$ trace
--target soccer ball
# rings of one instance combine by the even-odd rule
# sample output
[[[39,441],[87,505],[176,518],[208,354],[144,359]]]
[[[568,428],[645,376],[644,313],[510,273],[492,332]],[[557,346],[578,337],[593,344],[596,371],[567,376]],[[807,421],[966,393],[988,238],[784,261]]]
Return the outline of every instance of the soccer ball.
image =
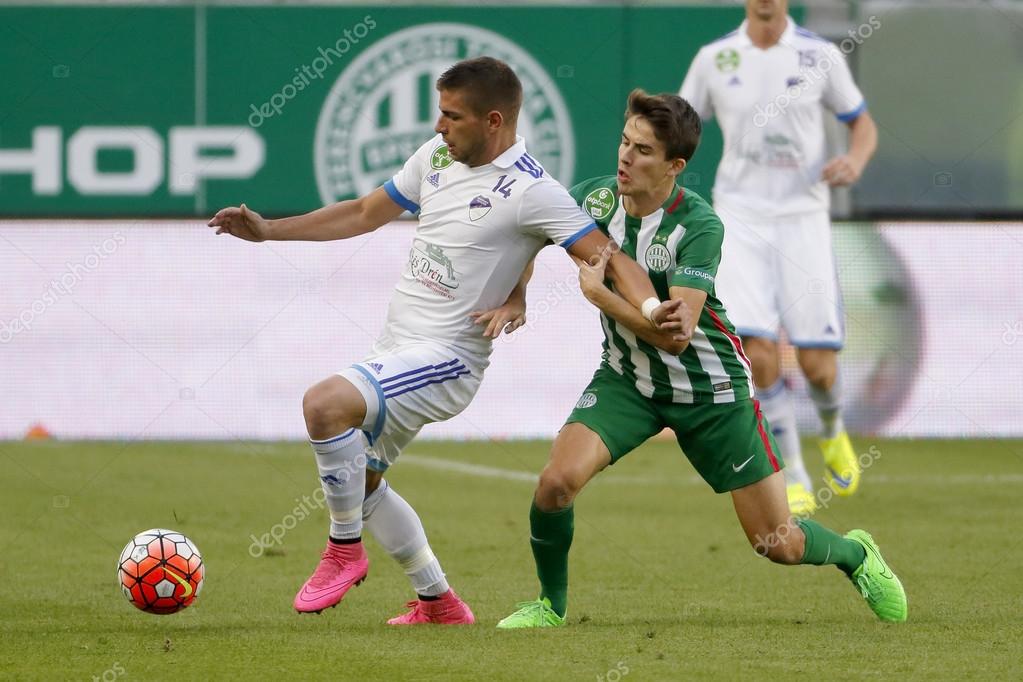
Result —
[[[118,580],[125,596],[132,605],[141,610],[156,614],[171,614],[186,608],[198,597],[204,582],[204,566],[200,552],[192,542],[181,533],[164,529],[151,529],[136,535],[125,547],[120,556],[118,568]]]

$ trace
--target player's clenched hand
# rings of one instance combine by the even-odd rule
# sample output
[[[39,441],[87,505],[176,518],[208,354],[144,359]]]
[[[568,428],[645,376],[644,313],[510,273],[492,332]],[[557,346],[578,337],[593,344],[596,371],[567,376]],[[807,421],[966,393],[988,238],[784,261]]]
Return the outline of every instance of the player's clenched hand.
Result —
[[[248,241],[259,242],[266,240],[269,235],[269,222],[256,212],[249,209],[244,203],[239,207],[230,207],[222,209],[208,222],[208,226],[217,228],[216,235],[225,233]]]
[[[486,311],[474,311],[469,316],[476,325],[486,325],[483,335],[489,338],[498,338],[503,328],[504,334],[509,334],[523,326],[526,321],[526,307],[524,301],[515,301],[509,300],[503,306]]]
[[[863,169],[857,162],[847,155],[840,155],[830,160],[824,167],[822,171],[822,177],[830,186],[845,186],[853,184],[859,179]]]
[[[653,322],[659,331],[669,333],[676,340],[682,341],[690,339],[691,319],[691,313],[687,304],[679,297],[662,303],[652,311],[651,317]]]
[[[613,254],[614,250],[609,242],[608,246],[602,249],[599,254],[590,258],[590,263],[573,256],[572,257],[579,267],[579,280],[580,288],[585,297],[592,302],[594,294],[601,289],[606,288],[604,284],[606,268],[608,262]]]

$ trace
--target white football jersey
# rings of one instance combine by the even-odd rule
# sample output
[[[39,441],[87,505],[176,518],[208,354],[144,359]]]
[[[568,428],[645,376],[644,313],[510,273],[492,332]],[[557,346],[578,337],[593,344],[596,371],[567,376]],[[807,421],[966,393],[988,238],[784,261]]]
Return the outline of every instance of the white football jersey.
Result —
[[[453,160],[439,134],[419,149],[383,188],[395,202],[418,215],[418,225],[410,249],[408,263],[392,297],[382,341],[400,344],[419,341],[439,342],[486,358],[493,342],[482,335],[483,327],[469,319],[470,312],[502,306],[528,263],[549,240],[566,248],[596,227],[594,221],[578,207],[565,188],[555,180],[527,153],[524,139],[517,137],[515,144],[490,163],[473,168]]]
[[[747,22],[728,35],[701,48],[690,67],[679,93],[705,119],[716,117],[723,132],[724,147],[713,190],[715,200],[757,215],[778,216],[829,209],[829,189],[820,176],[827,161],[823,115],[825,107],[845,123],[854,119],[866,109],[863,96],[853,80],[843,54],[834,44],[796,25],[790,17],[779,42],[766,50],[754,46],[747,32]]]

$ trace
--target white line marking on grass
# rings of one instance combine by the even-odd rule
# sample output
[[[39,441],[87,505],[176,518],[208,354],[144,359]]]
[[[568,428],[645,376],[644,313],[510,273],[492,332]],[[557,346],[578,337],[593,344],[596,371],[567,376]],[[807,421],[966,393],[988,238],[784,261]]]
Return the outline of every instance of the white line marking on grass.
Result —
[[[863,477],[864,484],[899,485],[928,483],[938,485],[1010,484],[1023,484],[1023,474],[1004,473],[1000,474],[874,474],[865,473]],[[460,473],[479,477],[535,483],[539,477],[537,473],[494,467],[435,457],[419,455],[409,453],[401,456],[399,461],[430,469]],[[616,475],[612,472],[594,479],[593,483],[601,483],[641,485],[706,485],[698,476],[677,477]]]
[[[467,474],[480,477],[531,482],[535,483],[538,479],[538,474],[467,463],[453,460],[410,454],[400,456],[399,461],[411,463],[421,467]]]

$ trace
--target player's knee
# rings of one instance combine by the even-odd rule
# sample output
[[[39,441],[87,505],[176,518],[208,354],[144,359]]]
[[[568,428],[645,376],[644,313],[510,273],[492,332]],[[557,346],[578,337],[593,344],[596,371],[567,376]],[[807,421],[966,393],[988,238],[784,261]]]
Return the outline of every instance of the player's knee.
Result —
[[[344,428],[343,419],[343,408],[327,386],[321,383],[307,390],[303,398],[303,412],[309,436],[314,439],[328,438],[336,434],[338,430]]]
[[[801,369],[808,383],[821,388],[827,389],[834,383],[835,375],[835,367],[826,362],[810,362],[806,363],[801,363]]]
[[[770,340],[758,337],[746,337],[743,341],[743,346],[752,366],[755,383],[760,386],[769,386],[775,382],[780,371],[777,353],[777,345]]]
[[[572,502],[579,491],[579,487],[570,473],[547,465],[540,476],[536,496],[538,506],[545,511],[551,511],[568,507]]]

